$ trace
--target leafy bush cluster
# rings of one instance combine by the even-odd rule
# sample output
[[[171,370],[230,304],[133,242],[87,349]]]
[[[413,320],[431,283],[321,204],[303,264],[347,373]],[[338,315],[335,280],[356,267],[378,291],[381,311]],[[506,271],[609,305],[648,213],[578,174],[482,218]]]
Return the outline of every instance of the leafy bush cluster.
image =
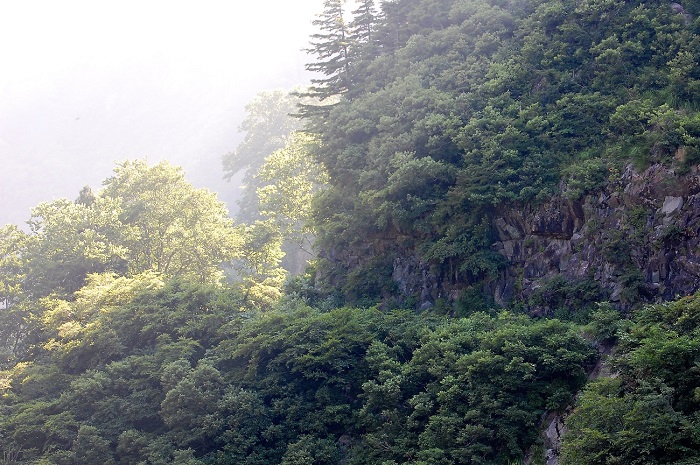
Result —
[[[19,464],[57,464],[92,463],[115,464],[285,464],[466,463],[503,464],[521,457],[536,440],[538,422],[543,410],[563,407],[586,380],[584,367],[593,360],[593,350],[571,325],[554,320],[536,322],[504,312],[496,317],[477,313],[468,318],[453,320],[406,311],[384,312],[344,308],[321,312],[291,299],[269,312],[239,311],[244,296],[240,292],[180,279],[165,281],[152,272],[128,278],[96,274],[71,300],[51,300],[41,312],[40,332],[31,357],[0,373],[0,451]]]
[[[621,325],[616,334],[619,345],[609,362],[614,375],[589,383],[579,400],[579,405],[567,421],[569,432],[564,436],[563,463],[577,465],[626,463],[631,464],[663,464],[688,465],[700,462],[700,378],[698,374],[700,363],[700,295],[696,294],[671,303],[655,305],[636,312],[631,321]]]

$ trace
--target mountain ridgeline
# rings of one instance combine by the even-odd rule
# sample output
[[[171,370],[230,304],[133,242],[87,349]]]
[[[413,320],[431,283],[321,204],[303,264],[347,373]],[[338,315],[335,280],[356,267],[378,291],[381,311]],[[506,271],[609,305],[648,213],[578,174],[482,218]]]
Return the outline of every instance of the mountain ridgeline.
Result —
[[[182,171],[166,162],[123,161],[97,191],[86,187],[75,198],[43,203],[32,209],[28,231],[11,224],[0,229],[0,465],[615,465],[695,465],[700,457],[700,3],[646,3],[611,0],[398,0],[381,2],[326,0],[311,40],[309,69],[318,73],[308,89],[261,93],[247,108],[244,143],[222,159],[227,177],[245,169],[246,186],[235,222],[212,193],[189,185]],[[314,255],[306,270],[291,269]]]

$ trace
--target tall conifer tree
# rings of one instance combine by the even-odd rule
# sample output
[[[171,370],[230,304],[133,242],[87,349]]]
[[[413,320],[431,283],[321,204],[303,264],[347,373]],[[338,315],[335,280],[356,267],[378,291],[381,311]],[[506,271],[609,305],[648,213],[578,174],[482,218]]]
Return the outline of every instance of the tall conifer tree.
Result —
[[[319,28],[319,32],[312,35],[311,48],[305,50],[317,57],[318,61],[306,65],[307,70],[320,73],[326,76],[312,79],[312,84],[307,95],[316,97],[322,100],[339,95],[348,90],[350,70],[349,44],[350,36],[348,26],[345,20],[345,0],[324,0],[324,10],[312,24]]]
[[[377,31],[378,18],[374,0],[356,0],[356,4],[357,8],[352,12],[352,19],[348,25],[349,37],[349,56],[352,66],[350,70],[351,74],[349,78],[352,85],[348,96],[351,100],[356,92],[360,92],[364,85],[363,72],[366,68],[379,54],[379,45]]]
[[[350,37],[352,43],[372,44],[376,40],[375,34],[376,20],[377,20],[375,3],[374,0],[357,0],[358,8],[352,12],[353,18],[349,25]]]

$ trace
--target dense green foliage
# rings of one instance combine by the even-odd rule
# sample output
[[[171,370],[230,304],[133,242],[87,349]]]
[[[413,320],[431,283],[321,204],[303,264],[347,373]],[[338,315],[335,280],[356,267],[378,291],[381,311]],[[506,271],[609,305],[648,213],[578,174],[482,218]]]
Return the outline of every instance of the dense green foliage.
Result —
[[[357,20],[369,18],[372,33],[357,41],[347,40],[347,50],[335,50],[340,69],[328,58],[317,66],[336,77],[326,83],[328,92],[340,97],[337,103],[309,113],[309,129],[317,133],[322,142],[315,154],[330,174],[330,188],[319,201],[315,212],[321,255],[327,258],[318,268],[334,287],[343,287],[354,274],[381,261],[391,264],[397,252],[415,253],[463,288],[492,276],[504,262],[489,249],[492,242],[491,218],[497,209],[543,201],[558,193],[563,179],[567,198],[577,198],[605,184],[610,176],[619,176],[619,165],[630,158],[638,164],[676,163],[681,170],[700,161],[700,6],[696,0],[683,2],[686,14],[679,14],[666,2],[583,1],[399,0],[382,3],[380,14],[368,15],[358,9]],[[394,249],[376,248],[378,238],[396,238]],[[352,250],[355,260],[337,259],[339,250]],[[373,297],[391,290],[390,282]],[[335,27],[350,27],[339,20]],[[321,59],[326,49],[315,51]]]
[[[504,258],[491,249],[491,218],[498,208],[545,200],[564,185],[564,195],[575,199],[607,183],[621,161],[672,163],[683,170],[700,159],[700,10],[696,0],[684,5],[691,15],[679,14],[668,5],[608,0],[430,0],[358,1],[352,9],[343,0],[328,0],[316,22],[321,31],[312,38],[310,69],[321,73],[306,94],[320,99],[301,106],[308,132],[288,116],[300,99],[280,92],[261,95],[249,105],[243,145],[223,159],[229,176],[246,169],[247,191],[239,227],[211,193],[193,188],[178,168],[136,161],[120,164],[98,193],[85,188],[75,201],[57,200],[34,208],[27,233],[12,225],[0,230],[0,464],[45,465],[105,464],[112,465],[376,465],[512,465],[532,456],[535,465],[543,462],[540,424],[545,414],[577,405],[568,419],[562,457],[564,465],[661,464],[687,465],[700,461],[700,295],[639,310],[626,322],[612,306],[593,304],[605,296],[593,278],[571,283],[554,277],[531,298],[570,320],[534,319],[506,310],[494,311],[474,285],[497,274]],[[453,307],[437,301],[432,311],[416,312],[416,300],[401,302],[391,272],[398,251],[420,256],[465,290]],[[283,242],[306,241],[318,230],[321,259],[302,276],[285,281]],[[598,356],[593,339],[603,347],[619,344],[608,363],[613,375],[585,384]],[[603,251],[622,261],[621,236]],[[236,271],[229,283],[224,280],[224,269]]]
[[[602,378],[589,384],[579,400],[579,405],[567,421],[569,432],[564,438],[563,458],[566,465],[629,464],[665,464],[688,465],[700,462],[700,295],[696,294],[674,302],[647,307],[637,312],[631,322],[625,322],[615,335],[620,340],[617,349],[608,362],[615,376]]]
[[[152,166],[143,161],[128,161],[116,166],[113,176],[104,181],[102,189],[96,193],[86,186],[75,201],[63,199],[41,204],[32,210],[28,234],[11,224],[0,230],[0,352],[0,365],[11,364],[30,356],[32,348],[36,347],[43,307],[51,299],[72,300],[92,276],[106,273],[129,278],[151,271],[164,279],[179,278],[201,283],[220,284],[224,279],[224,270],[236,269],[237,286],[244,290],[248,301],[258,306],[270,305],[280,297],[286,271],[280,268],[282,224],[289,212],[280,212],[277,217],[250,226],[233,224],[224,205],[210,191],[195,188],[185,180],[183,171],[165,162]],[[271,181],[269,189],[277,185]]]
[[[521,458],[537,441],[538,420],[544,411],[563,407],[584,384],[586,367],[594,360],[594,350],[573,325],[553,320],[535,321],[506,312],[494,316],[469,310],[470,318],[452,319],[408,310],[388,312],[375,308],[336,308],[301,277],[289,283],[286,297],[280,300],[278,268],[279,244],[270,239],[294,224],[288,222],[312,192],[314,165],[304,163],[312,138],[296,133],[285,148],[276,151],[260,166],[260,205],[268,207],[252,226],[235,227],[213,195],[188,185],[180,170],[164,163],[152,167],[141,161],[121,163],[97,194],[85,188],[76,201],[59,200],[36,207],[26,234],[11,225],[2,229],[0,256],[2,367],[0,374],[0,452],[5,463],[70,465],[88,463],[121,464],[286,464],[461,463],[504,464]],[[260,273],[225,284],[219,264],[234,258]]]
[[[449,320],[406,311],[389,313],[348,308],[322,312],[292,300],[264,314],[238,309],[245,296],[238,292],[176,279],[167,281],[148,271],[128,278],[111,274],[93,275],[72,300],[45,300],[33,358],[1,373],[1,452],[17,456],[14,463],[215,464],[334,464],[343,459],[350,463],[503,463],[523,456],[523,451],[536,440],[538,418],[545,409],[562,407],[585,380],[584,366],[592,361],[592,347],[572,327],[554,320],[537,322],[505,313],[495,316],[477,314],[468,319]]]

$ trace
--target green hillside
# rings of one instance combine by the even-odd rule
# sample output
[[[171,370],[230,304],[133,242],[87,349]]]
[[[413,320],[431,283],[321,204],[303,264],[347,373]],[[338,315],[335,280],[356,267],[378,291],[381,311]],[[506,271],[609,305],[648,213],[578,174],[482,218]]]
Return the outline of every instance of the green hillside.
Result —
[[[0,464],[25,465],[525,465],[688,465],[700,463],[700,312],[698,239],[700,194],[700,3],[651,4],[608,1],[552,2],[460,0],[326,1],[311,42],[309,69],[319,73],[309,89],[262,94],[249,105],[245,139],[237,151],[223,157],[227,175],[247,170],[242,212],[235,222],[214,195],[187,182],[181,169],[166,163],[122,162],[99,189],[84,188],[75,198],[43,203],[32,210],[27,232],[12,224],[0,229]],[[549,242],[578,255],[590,253],[582,280],[570,280]],[[290,273],[293,248],[315,258],[303,273]],[[648,255],[660,256],[660,267],[639,269]],[[512,262],[525,254],[535,271]],[[676,288],[687,294],[662,302]],[[510,294],[493,290],[506,280]],[[296,121],[286,113],[298,103]],[[514,218],[531,228],[522,234]],[[682,270],[682,287],[671,286]]]
[[[700,125],[700,45],[697,1],[683,3],[684,15],[667,3],[596,1],[389,1],[375,20],[373,34],[351,44],[350,52],[327,58],[327,70],[336,76],[323,91],[340,99],[336,105],[309,110],[310,127],[323,141],[315,154],[330,175],[330,186],[316,203],[315,220],[319,231],[320,269],[322,277],[351,300],[377,299],[392,291],[391,266],[398,255],[414,255],[431,265],[436,274],[462,288],[493,278],[506,263],[494,249],[494,211],[505,208],[518,210],[560,194],[575,200],[607,183],[618,181],[625,164],[630,161],[640,169],[655,163],[674,165],[680,173],[699,161]],[[346,60],[343,69],[332,69],[338,58]]]

